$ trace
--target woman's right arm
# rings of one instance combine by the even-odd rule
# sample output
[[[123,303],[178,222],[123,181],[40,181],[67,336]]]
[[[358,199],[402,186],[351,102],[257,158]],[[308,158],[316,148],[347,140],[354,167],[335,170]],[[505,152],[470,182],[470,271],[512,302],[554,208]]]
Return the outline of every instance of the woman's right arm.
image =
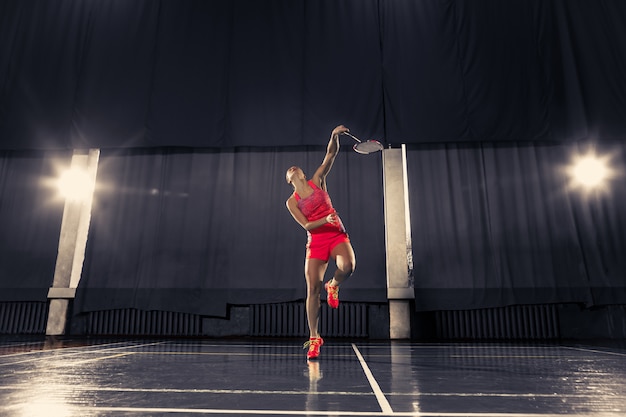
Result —
[[[327,191],[326,182],[326,178],[332,167],[340,148],[339,137],[343,132],[349,131],[349,129],[342,125],[339,125],[332,131],[325,156],[320,166],[311,178],[317,185],[325,191]]]
[[[337,219],[336,213],[332,213],[326,216],[316,220],[312,221],[308,221],[307,219],[301,211],[297,206],[297,200],[293,197],[291,197],[287,200],[286,205],[293,218],[295,219],[297,223],[301,225],[305,230],[309,231],[322,226],[327,223],[334,223]]]

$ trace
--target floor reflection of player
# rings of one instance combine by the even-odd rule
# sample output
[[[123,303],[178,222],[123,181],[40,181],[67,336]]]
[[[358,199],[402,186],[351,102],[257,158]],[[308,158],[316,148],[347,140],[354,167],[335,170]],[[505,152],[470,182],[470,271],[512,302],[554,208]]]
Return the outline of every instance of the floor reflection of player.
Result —
[[[308,376],[309,382],[309,389],[307,395],[305,407],[305,411],[315,412],[319,410],[318,399],[318,381],[322,379],[323,376],[321,371],[319,362],[307,360],[308,368],[305,372],[305,376]]]

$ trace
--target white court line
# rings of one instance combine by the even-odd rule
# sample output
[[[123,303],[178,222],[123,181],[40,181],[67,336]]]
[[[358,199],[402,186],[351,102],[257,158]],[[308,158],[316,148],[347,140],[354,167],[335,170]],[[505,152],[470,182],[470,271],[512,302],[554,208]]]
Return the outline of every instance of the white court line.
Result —
[[[29,355],[38,354],[55,351],[61,349],[78,349],[93,348],[95,345],[90,344],[90,345],[74,347],[69,347],[47,348],[31,350],[22,352],[6,354],[7,355],[0,355],[0,358],[4,358],[11,357]],[[17,344],[9,347],[26,346],[41,346],[41,343],[33,343],[35,342],[21,345]],[[121,343],[122,342],[112,343],[103,345],[96,345],[100,346],[112,345]],[[0,346],[0,350],[3,346]]]
[[[345,391],[318,391],[314,392],[306,391],[262,390],[230,389],[188,389],[166,388],[141,388],[119,387],[106,387],[88,386],[88,387],[68,385],[64,387],[69,390],[85,392],[105,392],[128,393],[152,393],[169,394],[173,393],[194,394],[219,394],[224,395],[228,394],[237,395],[287,395],[294,396],[313,395],[320,396],[324,395],[335,396],[370,396],[371,392]],[[510,398],[588,398],[593,396],[593,393],[570,394],[550,393],[465,393],[450,392],[430,393],[423,392],[419,393],[407,392],[393,392],[387,394],[396,397],[405,397],[409,396],[414,397],[471,397]],[[23,385],[0,385],[0,391],[22,389]],[[132,355],[136,353],[130,352],[114,356]],[[101,359],[108,359],[108,356]]]
[[[3,355],[0,355],[0,358],[29,355],[39,354],[51,352],[59,350],[69,351],[73,351],[89,349],[94,349],[100,347],[108,347],[118,345],[126,345],[124,346],[120,346],[115,348],[124,348],[140,346],[152,345],[157,344],[162,344],[166,342],[156,342],[148,344],[133,345],[129,345],[129,342],[111,342],[113,343],[95,344],[91,344],[83,346],[78,346],[68,347],[60,345],[59,347],[48,348],[42,349],[33,350],[26,352],[21,352]],[[26,345],[40,345],[40,343],[30,343]],[[19,344],[14,346],[20,346]],[[2,347],[0,345],[0,350]]]
[[[615,352],[592,349],[591,349],[576,347],[567,346],[563,346],[563,347],[568,349],[581,351],[585,352],[598,353],[613,355],[622,356],[626,356],[626,353]]]
[[[40,356],[23,360],[5,362],[0,364],[0,366],[8,366],[25,363],[46,360],[50,359],[50,355],[45,355],[45,354],[61,350],[65,352],[53,357],[56,360],[78,355],[93,354],[110,351],[148,346],[161,344],[164,342],[153,342],[155,343],[150,343],[128,346],[110,347],[102,349],[93,349],[93,344],[90,350],[85,350],[75,351],[78,349],[85,349],[88,347],[66,348],[60,348],[36,351],[34,351],[30,354],[38,354]],[[14,356],[12,355],[0,355],[0,360],[6,357]],[[101,346],[108,346],[109,344],[104,345],[98,345]]]
[[[169,394],[173,393],[192,394],[217,394],[224,395],[228,394],[235,395],[277,395],[308,396],[312,395],[319,396],[354,396],[358,397],[365,396],[371,396],[370,392],[331,391],[318,391],[314,392],[308,391],[261,390],[229,389],[186,389],[164,388],[157,388],[153,389],[147,388],[129,388],[121,387],[117,388],[105,387],[95,387],[91,386],[87,387],[73,386],[68,386],[63,387],[67,390],[73,390],[73,392],[89,393],[94,392],[136,393],[152,393]],[[0,385],[0,391],[7,390],[7,391],[23,389],[23,385]]]
[[[394,413],[389,403],[383,393],[364,359],[355,344],[352,344],[352,348],[357,356],[365,374],[376,397],[383,413]]]
[[[498,344],[470,345],[441,344],[435,343],[428,344],[420,343],[413,343],[409,344],[399,343],[384,345],[386,344],[377,344],[367,343],[368,349],[385,349],[390,347],[412,349],[420,349],[441,348],[459,350],[465,349],[470,350],[490,350],[494,349],[511,350],[519,349],[519,350],[542,349],[542,350],[549,349],[558,349],[565,346],[561,345],[526,345],[506,346]]]
[[[335,417],[340,416],[365,416],[421,417],[563,417],[567,416],[566,414],[542,413],[476,413],[414,412],[363,412],[341,411],[319,411],[293,410],[295,411],[281,410],[209,409],[157,408],[113,407],[87,407],[68,407],[67,411],[98,412],[153,413],[170,413],[197,414],[230,414],[242,416],[247,415],[294,415],[317,416],[331,416]],[[623,417],[623,413],[609,413],[602,412],[598,413],[574,414],[575,417]],[[14,409],[17,407],[8,407]]]

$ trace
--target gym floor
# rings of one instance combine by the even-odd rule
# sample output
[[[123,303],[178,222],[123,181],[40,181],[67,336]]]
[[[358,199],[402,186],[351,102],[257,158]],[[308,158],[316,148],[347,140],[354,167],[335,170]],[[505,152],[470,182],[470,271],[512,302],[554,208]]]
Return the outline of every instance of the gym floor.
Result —
[[[602,343],[429,343],[326,340],[319,361],[307,362],[300,339],[247,339],[241,340],[203,339],[57,339],[5,336],[0,339],[0,416],[174,416],[178,415],[241,416],[510,416],[626,416],[626,346],[624,342]]]

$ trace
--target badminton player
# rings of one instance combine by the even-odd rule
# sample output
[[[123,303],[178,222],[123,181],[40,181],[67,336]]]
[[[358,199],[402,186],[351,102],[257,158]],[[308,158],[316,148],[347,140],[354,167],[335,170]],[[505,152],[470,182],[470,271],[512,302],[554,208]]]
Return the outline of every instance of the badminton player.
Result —
[[[293,217],[307,232],[308,239],[305,262],[305,275],[307,286],[306,310],[310,336],[304,347],[308,349],[307,358],[312,359],[317,358],[324,342],[318,331],[321,288],[330,258],[336,263],[336,269],[332,277],[325,285],[328,306],[337,309],[339,304],[338,293],[340,284],[351,275],[355,267],[355,255],[348,236],[327,192],[326,179],[339,151],[339,135],[349,130],[341,124],[332,131],[324,159],[311,178],[308,180],[302,169],[296,166],[290,167],[286,173],[286,182],[292,185],[294,191],[287,201],[286,206]]]

